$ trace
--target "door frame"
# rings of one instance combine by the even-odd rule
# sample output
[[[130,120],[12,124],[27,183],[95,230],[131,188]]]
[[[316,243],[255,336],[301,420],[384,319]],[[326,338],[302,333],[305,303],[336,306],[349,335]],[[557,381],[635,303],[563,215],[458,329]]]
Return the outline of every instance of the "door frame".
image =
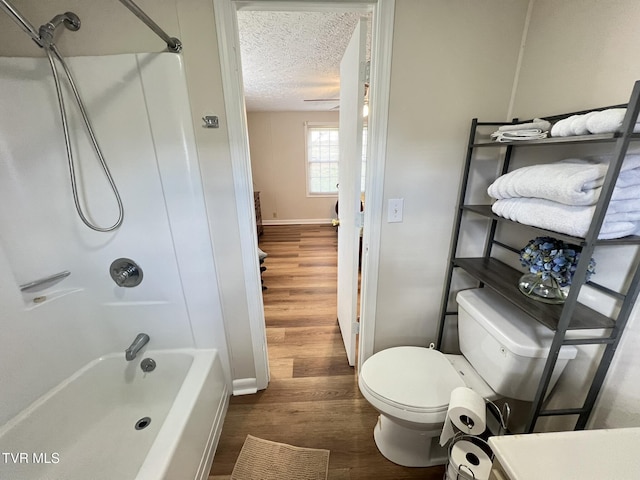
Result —
[[[386,160],[387,129],[389,105],[395,0],[372,0],[350,1],[331,0],[310,2],[298,0],[213,0],[231,158],[246,291],[257,389],[267,388],[269,375],[264,314],[261,286],[256,252],[258,247],[256,235],[252,177],[236,11],[241,8],[257,10],[373,11],[370,79],[367,157],[367,166],[365,183],[366,205],[364,216],[362,272],[358,369],[367,358],[373,354],[374,342],[381,228],[382,222],[384,175]]]

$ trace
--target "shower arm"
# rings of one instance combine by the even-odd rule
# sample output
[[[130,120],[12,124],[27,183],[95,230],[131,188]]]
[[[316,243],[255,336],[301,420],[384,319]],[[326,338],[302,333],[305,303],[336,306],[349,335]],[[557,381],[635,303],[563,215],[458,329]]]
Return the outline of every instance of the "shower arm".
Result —
[[[21,28],[24,31],[29,35],[38,46],[43,47],[43,43],[38,32],[28,20],[12,5],[6,0],[0,0],[0,8],[6,12]]]
[[[169,50],[178,54],[182,49],[182,44],[179,39],[170,36],[163,30],[139,7],[131,0],[119,0],[125,6],[163,40],[165,41]],[[1,2],[6,0],[0,0]]]

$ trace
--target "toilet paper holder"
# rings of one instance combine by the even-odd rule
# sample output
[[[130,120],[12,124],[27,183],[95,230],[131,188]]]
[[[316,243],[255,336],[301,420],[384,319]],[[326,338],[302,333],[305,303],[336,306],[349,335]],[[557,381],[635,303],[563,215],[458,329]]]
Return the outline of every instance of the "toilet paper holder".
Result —
[[[494,456],[493,452],[487,441],[480,437],[473,435],[469,435],[462,432],[458,432],[451,441],[448,450],[448,461],[443,480],[487,480],[489,475],[490,465],[493,462]],[[454,453],[454,450],[458,442],[466,442],[472,444],[472,448],[467,447],[466,452],[462,458],[460,458],[461,451]]]
[[[443,480],[488,480],[494,456],[493,452],[487,441],[480,436],[459,431],[450,438],[448,450],[448,461]],[[511,411],[509,404],[505,402],[501,410],[493,401],[484,398],[484,403],[486,407],[495,417],[499,421],[498,435],[502,435],[507,432],[507,427]],[[469,426],[470,431],[473,427],[473,422]],[[462,416],[460,420],[466,423]]]
[[[499,422],[499,429],[497,435],[499,436],[507,433],[507,426],[509,422],[509,418],[511,413],[511,408],[507,402],[504,403],[502,410],[491,400],[485,399],[487,407],[493,407],[493,412]]]

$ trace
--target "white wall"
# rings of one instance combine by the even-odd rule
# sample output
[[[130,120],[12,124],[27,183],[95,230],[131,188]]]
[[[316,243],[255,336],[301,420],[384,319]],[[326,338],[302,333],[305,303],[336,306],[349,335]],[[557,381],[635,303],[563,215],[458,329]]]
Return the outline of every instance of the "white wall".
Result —
[[[426,345],[435,340],[458,189],[471,119],[475,117],[503,119],[507,112],[527,9],[527,1],[437,1],[401,0],[396,2],[387,154],[384,187],[385,210],[382,218],[386,220],[386,201],[391,198],[404,198],[404,219],[402,223],[382,223],[374,351],[397,345]]]
[[[573,0],[560,2],[549,0],[535,0],[514,102],[514,115],[522,118],[573,111],[627,102],[634,82],[640,78],[640,64],[634,60],[640,43],[640,4],[634,0],[621,0],[606,2],[591,0]],[[635,313],[631,318],[617,352],[590,422],[591,428],[608,428],[640,426],[640,355],[636,346],[640,340],[640,325]],[[636,256],[633,249],[597,248],[594,257],[599,265],[593,281],[616,288],[620,287],[630,264]],[[564,383],[563,396],[576,396],[592,355],[583,347],[578,360],[562,379]]]
[[[248,112],[247,116],[254,188],[260,195],[262,216],[264,224],[293,223],[308,223],[327,222],[336,217],[335,208],[337,196],[309,197],[306,193],[306,175],[305,164],[306,158],[305,131],[304,122],[317,122],[338,123],[339,112]]]
[[[256,377],[254,353],[252,348],[245,278],[241,267],[243,263],[236,205],[236,194],[247,196],[249,205],[253,205],[253,190],[237,192],[232,169],[230,149],[226,120],[213,4],[211,0],[180,0],[157,2],[153,0],[138,4],[154,19],[157,13],[162,18],[160,9],[177,10],[177,31],[184,47],[182,53],[185,63],[191,105],[210,228],[217,268],[233,379],[250,379]],[[206,129],[201,127],[203,115],[218,115],[220,120],[220,129]],[[261,291],[258,283],[254,291]],[[254,281],[259,282],[257,273]]]

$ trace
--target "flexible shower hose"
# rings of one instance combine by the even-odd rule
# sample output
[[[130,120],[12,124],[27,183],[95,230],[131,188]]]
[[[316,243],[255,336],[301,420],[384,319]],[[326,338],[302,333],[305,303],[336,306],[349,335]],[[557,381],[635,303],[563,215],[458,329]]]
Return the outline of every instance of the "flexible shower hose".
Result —
[[[120,195],[99,146],[80,96],[70,71],[54,43],[44,46],[50,64],[55,84],[63,130],[70,177],[72,192],[76,210],[83,223],[91,229],[100,232],[109,232],[119,228],[123,221],[124,210]],[[108,227],[101,227],[92,223],[85,215],[79,200],[76,176],[70,137],[61,85],[54,59],[54,55],[62,65],[84,122],[85,127],[90,138],[93,148],[118,204],[118,217],[115,223]]]

